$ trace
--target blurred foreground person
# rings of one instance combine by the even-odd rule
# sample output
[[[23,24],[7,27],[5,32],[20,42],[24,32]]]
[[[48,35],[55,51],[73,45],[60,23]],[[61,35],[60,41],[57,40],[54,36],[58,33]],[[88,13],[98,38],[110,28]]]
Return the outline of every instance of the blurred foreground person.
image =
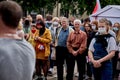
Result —
[[[34,71],[35,63],[35,53],[33,48],[27,41],[20,37],[16,34],[18,25],[20,20],[22,16],[22,10],[21,8],[16,2],[12,1],[4,1],[0,2],[0,47],[1,45],[0,50],[0,80],[32,80],[32,76]]]

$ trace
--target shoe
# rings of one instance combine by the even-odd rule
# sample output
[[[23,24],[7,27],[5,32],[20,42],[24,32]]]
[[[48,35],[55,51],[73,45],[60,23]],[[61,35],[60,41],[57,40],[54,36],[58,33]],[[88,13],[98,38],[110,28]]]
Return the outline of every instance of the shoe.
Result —
[[[42,76],[41,78],[40,76],[35,80],[44,80]]]
[[[53,75],[52,71],[48,71],[48,76],[52,76]]]
[[[44,76],[44,80],[47,80],[46,76],[45,78]]]
[[[38,78],[38,76],[36,75],[34,75],[33,80],[37,80]]]
[[[92,77],[90,77],[86,75],[84,79],[87,80],[92,80]]]
[[[54,74],[53,77],[56,78],[57,78],[57,74]]]
[[[79,73],[75,73],[74,76],[77,77],[79,76]]]

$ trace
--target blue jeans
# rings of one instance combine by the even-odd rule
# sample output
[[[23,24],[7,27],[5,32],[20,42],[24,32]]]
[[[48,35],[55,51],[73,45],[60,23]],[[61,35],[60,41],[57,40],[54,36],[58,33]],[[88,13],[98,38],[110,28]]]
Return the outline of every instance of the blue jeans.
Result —
[[[50,46],[50,53],[49,58],[50,64],[50,68],[53,68],[54,66],[55,60],[52,60],[51,57],[52,48],[51,50],[52,46]]]

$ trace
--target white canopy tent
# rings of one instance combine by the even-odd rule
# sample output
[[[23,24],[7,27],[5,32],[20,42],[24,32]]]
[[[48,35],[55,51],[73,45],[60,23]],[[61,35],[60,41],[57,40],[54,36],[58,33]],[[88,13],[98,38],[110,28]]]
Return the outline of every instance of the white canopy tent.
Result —
[[[107,6],[93,14],[89,16],[91,20],[98,20],[102,18],[105,18],[109,20],[114,24],[116,22],[120,22],[120,6],[118,5],[109,5]]]

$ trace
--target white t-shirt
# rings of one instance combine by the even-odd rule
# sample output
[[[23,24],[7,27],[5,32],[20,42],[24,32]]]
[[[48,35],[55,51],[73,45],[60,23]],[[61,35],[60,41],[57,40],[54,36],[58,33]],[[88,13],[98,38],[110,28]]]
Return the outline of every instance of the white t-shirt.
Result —
[[[109,37],[111,38],[107,38],[108,45],[107,48],[107,52],[110,53],[110,51],[115,50],[117,50],[116,42],[114,38],[115,37]],[[93,46],[96,40],[94,39],[96,38],[93,38],[90,44],[89,49],[90,51],[94,52],[94,46]]]

